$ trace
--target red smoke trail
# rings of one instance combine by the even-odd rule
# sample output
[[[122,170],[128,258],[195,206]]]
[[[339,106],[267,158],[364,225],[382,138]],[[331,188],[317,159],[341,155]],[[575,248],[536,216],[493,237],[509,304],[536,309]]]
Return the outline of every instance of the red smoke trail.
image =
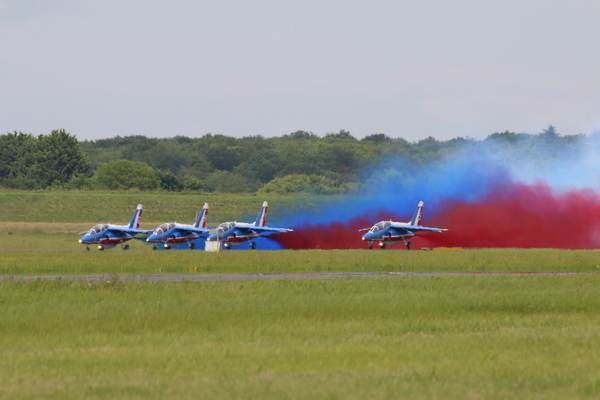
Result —
[[[422,247],[515,248],[591,249],[600,247],[600,196],[591,190],[574,190],[556,195],[548,185],[540,183],[535,185],[504,185],[493,188],[492,192],[476,203],[464,203],[450,199],[443,202],[437,214],[427,214],[427,203],[422,222],[425,226],[449,229],[442,233],[420,233],[410,240],[416,250]],[[366,243],[361,240],[362,233],[358,229],[369,227],[381,220],[407,221],[409,217],[399,217],[382,211],[372,219],[361,216],[350,220],[316,225],[306,224],[296,227],[294,232],[271,237],[287,249],[340,249],[367,248]],[[394,248],[405,248],[401,243]],[[414,210],[402,210],[410,214]]]
[[[449,201],[443,204],[442,211],[432,219],[433,225],[450,229],[438,236],[429,236],[430,247],[445,246],[456,246],[472,248],[546,248],[569,249],[590,249],[600,247],[600,197],[592,190],[574,190],[560,194],[554,194],[548,185],[540,183],[535,185],[526,185],[518,184],[511,187],[497,188],[483,200],[474,204],[462,204]]]

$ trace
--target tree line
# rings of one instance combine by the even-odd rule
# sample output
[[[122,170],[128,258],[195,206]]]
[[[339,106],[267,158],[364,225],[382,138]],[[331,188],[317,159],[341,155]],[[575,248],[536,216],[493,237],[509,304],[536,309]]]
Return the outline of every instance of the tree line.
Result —
[[[243,193],[261,192],[330,194],[348,192],[360,187],[361,171],[375,166],[390,156],[402,157],[418,168],[441,159],[448,154],[463,150],[494,145],[494,151],[503,151],[512,156],[518,155],[546,162],[563,157],[578,150],[583,135],[563,136],[551,125],[539,134],[521,134],[510,132],[494,133],[482,141],[461,137],[444,141],[431,137],[415,142],[409,142],[402,138],[392,138],[384,134],[373,134],[359,140],[344,130],[321,137],[310,132],[298,131],[278,137],[266,138],[259,135],[240,138],[209,134],[196,138],[178,136],[171,138],[150,138],[139,135],[79,142],[75,136],[62,130],[54,130],[50,134],[36,136],[19,132],[8,133],[0,136],[0,187],[28,190],[37,189],[127,189],[180,191],[199,190],[210,192]]]

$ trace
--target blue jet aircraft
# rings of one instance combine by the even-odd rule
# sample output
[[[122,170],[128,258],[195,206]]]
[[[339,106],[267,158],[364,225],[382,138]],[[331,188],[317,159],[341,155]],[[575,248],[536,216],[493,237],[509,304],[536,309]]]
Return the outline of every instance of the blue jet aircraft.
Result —
[[[173,246],[178,246],[184,243],[188,243],[188,247],[193,250],[195,247],[194,243],[189,242],[198,238],[204,234],[208,234],[209,230],[206,226],[206,220],[209,207],[208,203],[205,203],[201,212],[193,225],[180,224],[176,222],[161,224],[146,240],[147,242],[156,243],[164,243],[164,247],[167,251]],[[152,249],[156,250],[158,246],[154,245]]]
[[[207,241],[223,242],[223,247],[228,250],[232,246],[240,245],[247,241],[250,245],[252,249],[256,249],[256,243],[249,241],[264,234],[289,232],[293,229],[267,227],[266,223],[268,204],[265,200],[256,220],[252,223],[224,222],[217,227],[216,232],[208,237]]]
[[[140,221],[142,213],[142,205],[139,203],[129,224],[129,225],[100,224],[93,227],[87,232],[81,232],[78,234],[85,234],[79,241],[79,243],[86,244],[86,250],[89,250],[88,244],[98,244],[98,250],[103,250],[106,248],[113,248],[119,243],[124,250],[129,250],[129,245],[123,243],[134,238],[135,235],[140,233],[147,234],[153,232],[141,229],[140,228]]]
[[[388,245],[392,245],[397,244],[401,239],[409,251],[411,247],[411,243],[406,239],[413,237],[416,232],[423,231],[443,232],[448,229],[431,228],[420,226],[420,222],[424,203],[421,200],[410,222],[402,223],[404,222],[382,221],[369,228],[360,229],[359,231],[369,231],[361,239],[368,242],[369,249],[372,249],[373,241],[378,241],[381,249],[384,249]]]

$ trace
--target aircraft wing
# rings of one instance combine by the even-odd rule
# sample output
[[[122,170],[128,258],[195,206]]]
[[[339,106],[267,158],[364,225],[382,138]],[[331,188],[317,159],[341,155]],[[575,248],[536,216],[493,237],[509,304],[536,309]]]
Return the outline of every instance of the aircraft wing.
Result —
[[[208,228],[203,228],[197,227],[199,228],[189,227],[175,227],[174,226],[173,231],[179,233],[179,235],[183,237],[198,234],[200,235],[206,233],[206,234],[210,233]]]
[[[263,226],[251,226],[247,227],[243,226],[237,226],[234,228],[243,234],[248,234],[252,232],[255,232],[260,234],[265,233],[272,233],[274,232],[281,233],[293,231],[292,229],[286,228],[279,228]]]
[[[401,230],[412,232],[425,231],[441,232],[446,231],[448,230],[446,229],[434,228],[419,226],[413,225],[409,225],[391,224],[390,227],[396,230],[402,231]]]
[[[110,232],[117,234],[123,234],[123,233],[132,235],[139,234],[150,234],[154,231],[152,230],[145,230],[138,228],[123,228],[109,227],[107,230]]]

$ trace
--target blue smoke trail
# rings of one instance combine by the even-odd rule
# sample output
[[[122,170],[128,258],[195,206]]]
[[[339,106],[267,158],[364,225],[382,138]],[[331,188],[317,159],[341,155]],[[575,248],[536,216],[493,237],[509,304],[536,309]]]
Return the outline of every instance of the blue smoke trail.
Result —
[[[360,216],[367,218],[380,212],[401,216],[407,220],[420,200],[424,201],[426,213],[437,213],[445,200],[452,200],[464,203],[475,203],[489,195],[491,191],[504,186],[508,188],[518,183],[531,185],[542,181],[558,192],[575,189],[590,188],[597,192],[600,174],[600,134],[587,137],[574,137],[568,149],[549,143],[545,143],[541,138],[526,134],[522,138],[510,143],[492,140],[473,143],[463,150],[442,156],[438,160],[426,165],[419,165],[407,156],[394,155],[384,158],[375,166],[363,171],[361,181],[363,189],[359,192],[345,196],[334,202],[313,210],[308,210],[281,218],[285,226],[298,226],[306,223],[313,225],[347,221]],[[533,158],[530,149],[535,152]]]

